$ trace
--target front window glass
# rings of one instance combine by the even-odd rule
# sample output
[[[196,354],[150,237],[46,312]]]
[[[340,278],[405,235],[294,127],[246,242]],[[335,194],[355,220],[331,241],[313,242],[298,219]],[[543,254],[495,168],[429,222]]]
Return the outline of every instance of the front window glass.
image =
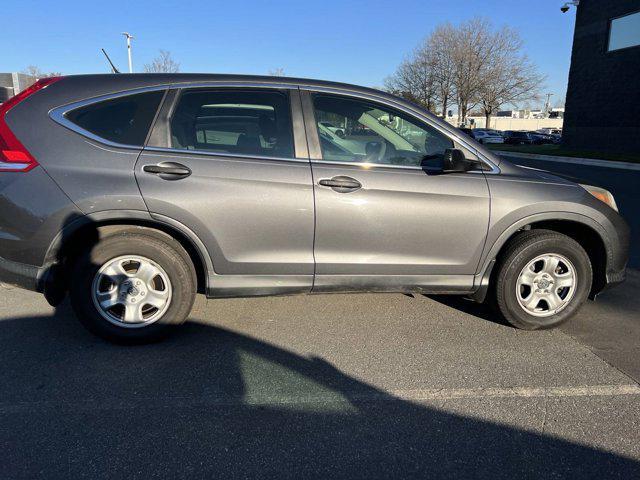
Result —
[[[318,94],[314,96],[315,115],[324,160],[414,166],[423,166],[442,160],[445,150],[453,147],[452,140],[435,129],[408,116],[385,107],[365,101],[351,98]]]
[[[218,90],[216,91],[190,91],[183,93],[171,121],[171,142],[172,148],[254,156],[269,156],[289,158],[293,157],[292,127],[288,96],[283,92],[250,90],[242,91]]]

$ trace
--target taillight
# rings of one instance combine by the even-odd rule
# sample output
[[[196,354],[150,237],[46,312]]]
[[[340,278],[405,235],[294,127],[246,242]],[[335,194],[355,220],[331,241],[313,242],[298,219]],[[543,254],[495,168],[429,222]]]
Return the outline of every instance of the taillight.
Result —
[[[0,105],[0,172],[27,172],[36,167],[38,163],[12,132],[7,125],[5,117],[8,111],[29,96],[51,84],[61,79],[63,77],[49,77],[37,81],[32,85]]]

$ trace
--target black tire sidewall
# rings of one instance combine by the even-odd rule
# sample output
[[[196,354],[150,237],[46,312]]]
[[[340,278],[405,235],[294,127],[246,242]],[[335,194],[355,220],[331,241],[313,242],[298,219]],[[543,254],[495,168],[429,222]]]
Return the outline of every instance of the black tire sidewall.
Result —
[[[513,325],[519,328],[530,330],[546,329],[555,327],[565,322],[577,312],[587,298],[591,289],[592,279],[592,267],[588,256],[582,247],[575,241],[562,235],[556,235],[550,237],[540,236],[540,238],[533,237],[530,241],[504,259],[498,278],[496,293],[499,307],[506,319]],[[563,256],[571,262],[576,271],[577,285],[575,293],[567,306],[557,314],[547,317],[538,317],[528,314],[520,305],[517,299],[516,288],[517,278],[524,267],[536,257],[545,254],[558,254]]]
[[[195,273],[187,254],[179,250],[176,245],[172,245],[170,239],[164,240],[151,235],[123,232],[105,238],[92,247],[87,249],[76,261],[71,279],[70,292],[71,303],[80,322],[91,332],[108,340],[120,343],[144,343],[161,339],[174,327],[184,322],[191,310],[195,297]],[[172,289],[171,304],[162,317],[157,321],[145,327],[135,328],[120,327],[106,320],[99,312],[92,299],[93,282],[96,274],[103,265],[111,260],[124,255],[135,255],[145,257],[155,262],[163,268],[170,280]]]

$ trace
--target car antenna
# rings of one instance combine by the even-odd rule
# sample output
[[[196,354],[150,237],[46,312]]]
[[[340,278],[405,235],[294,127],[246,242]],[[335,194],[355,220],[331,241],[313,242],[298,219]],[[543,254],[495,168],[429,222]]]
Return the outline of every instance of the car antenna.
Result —
[[[102,53],[103,53],[110,65],[113,73],[119,74],[120,72],[115,66],[108,55],[104,48],[101,48]]]

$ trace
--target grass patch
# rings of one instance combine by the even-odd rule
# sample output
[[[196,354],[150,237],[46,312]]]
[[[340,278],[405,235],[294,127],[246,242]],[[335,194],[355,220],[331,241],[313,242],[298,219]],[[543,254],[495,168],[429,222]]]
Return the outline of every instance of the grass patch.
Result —
[[[640,163],[640,154],[625,154],[608,152],[588,151],[569,149],[560,145],[519,145],[497,144],[487,144],[485,146],[492,150],[546,155],[585,158]]]

